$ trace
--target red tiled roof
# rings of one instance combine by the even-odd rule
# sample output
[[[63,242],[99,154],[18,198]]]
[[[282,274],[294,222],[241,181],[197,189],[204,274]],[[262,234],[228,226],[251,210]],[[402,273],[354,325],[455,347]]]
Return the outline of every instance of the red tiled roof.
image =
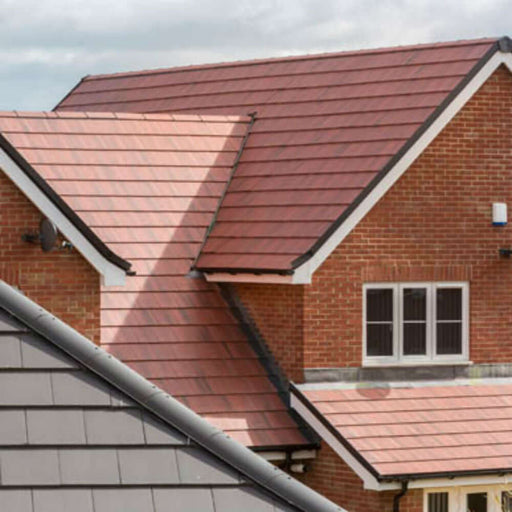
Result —
[[[216,287],[200,279],[187,277],[230,173],[250,120],[244,117],[202,118],[198,116],[92,114],[76,113],[12,113],[0,113],[0,132],[82,219],[114,252],[130,261],[137,275],[128,278],[125,287],[103,287],[101,298],[102,343],[104,347],[146,377],[237,439],[250,446],[298,445],[306,442],[271,382],[266,371]]]
[[[303,394],[314,406],[320,415],[382,476],[457,473],[512,469],[512,384],[458,384],[432,387],[338,389],[302,390]]]
[[[257,118],[226,196],[197,266],[204,270],[250,269],[290,271],[296,259],[306,254],[353,202],[494,45],[496,39],[459,42],[222,64],[123,74],[86,77],[58,106],[59,110],[101,110],[127,112],[193,112],[223,114],[245,114],[257,110]]]

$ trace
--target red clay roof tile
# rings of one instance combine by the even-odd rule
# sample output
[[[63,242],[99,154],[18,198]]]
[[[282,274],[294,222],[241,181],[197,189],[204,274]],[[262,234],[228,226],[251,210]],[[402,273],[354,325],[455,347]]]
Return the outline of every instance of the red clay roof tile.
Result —
[[[247,444],[261,446],[309,444],[286,409],[261,362],[215,287],[204,280],[187,277],[226,184],[249,122],[247,117],[203,116],[149,116],[134,114],[81,114],[60,112],[31,114],[12,113],[0,114],[0,132],[116,254],[123,254],[132,264],[137,276],[127,277],[126,286],[102,288],[101,302],[102,343],[107,350],[199,412],[209,414],[213,422]]]
[[[265,270],[290,270],[295,259],[307,252],[364,189],[494,44],[496,39],[458,42],[221,64],[133,73],[87,77],[58,106],[59,110],[97,110],[143,112],[189,112],[213,114],[245,114],[256,110],[257,118],[212,231],[196,266],[204,270],[254,269]],[[286,235],[275,237],[277,226],[284,226],[288,233],[298,232],[305,220],[325,222],[310,225],[307,239]],[[251,231],[251,222],[280,219]],[[261,239],[275,239],[261,246]],[[238,235],[247,226],[245,237]],[[253,258],[256,252],[266,257]]]
[[[367,389],[332,389],[302,390],[305,396],[340,435],[348,441],[363,458],[370,463],[381,476],[462,472],[512,468],[512,384],[461,384],[457,385]]]

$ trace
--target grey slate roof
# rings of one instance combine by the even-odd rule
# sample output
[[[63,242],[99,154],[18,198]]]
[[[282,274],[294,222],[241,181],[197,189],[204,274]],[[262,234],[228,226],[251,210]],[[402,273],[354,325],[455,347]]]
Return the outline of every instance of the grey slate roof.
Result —
[[[149,512],[178,511],[225,512],[238,511],[265,512],[288,511],[341,511],[338,507],[278,470],[226,436],[105,352],[4,283],[0,280],[0,498],[1,510],[21,512],[54,512],[72,510],[76,512]],[[137,392],[149,404],[143,406]]]

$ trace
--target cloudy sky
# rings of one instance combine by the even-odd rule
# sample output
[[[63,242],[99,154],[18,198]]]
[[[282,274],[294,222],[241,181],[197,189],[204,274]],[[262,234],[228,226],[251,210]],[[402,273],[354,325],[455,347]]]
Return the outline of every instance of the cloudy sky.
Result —
[[[0,0],[1,28],[0,32],[1,82],[0,110],[50,110],[84,75],[180,65],[318,52],[492,36],[512,35],[511,0]]]

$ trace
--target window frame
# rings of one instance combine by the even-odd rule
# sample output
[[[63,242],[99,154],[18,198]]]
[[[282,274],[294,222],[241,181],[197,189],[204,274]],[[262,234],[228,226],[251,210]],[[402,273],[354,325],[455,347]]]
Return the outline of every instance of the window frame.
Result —
[[[425,282],[387,282],[363,283],[363,306],[362,310],[363,340],[363,366],[369,366],[439,364],[445,364],[463,362],[467,362],[469,358],[469,282]],[[368,289],[393,289],[393,354],[389,356],[367,356],[367,293]],[[437,354],[437,332],[436,328],[437,322],[437,289],[454,288],[462,290],[462,309],[461,334],[462,350],[461,354]],[[403,291],[407,288],[426,288],[426,355],[404,355],[403,334],[404,326],[403,315]]]
[[[501,501],[502,492],[512,490],[510,485],[502,484],[492,484],[490,485],[458,486],[454,487],[429,488],[425,488],[423,494],[423,511],[428,512],[428,495],[432,493],[444,492],[448,493],[448,512],[455,512],[466,511],[467,495],[474,493],[487,493],[488,512],[502,512]]]

